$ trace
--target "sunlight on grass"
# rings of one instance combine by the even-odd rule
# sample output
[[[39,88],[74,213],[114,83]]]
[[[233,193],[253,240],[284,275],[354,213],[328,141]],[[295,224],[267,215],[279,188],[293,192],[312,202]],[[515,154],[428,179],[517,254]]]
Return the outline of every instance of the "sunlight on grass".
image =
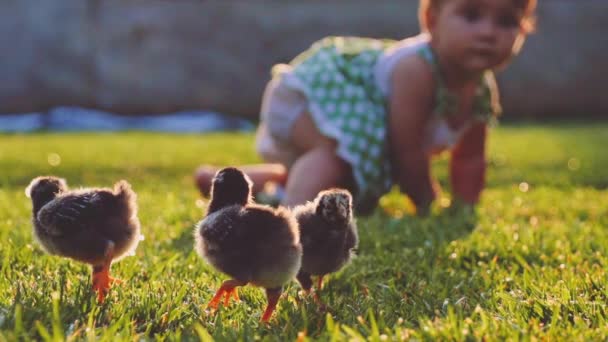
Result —
[[[602,148],[608,145],[608,124],[570,125],[502,125],[490,135],[488,186],[476,211],[453,211],[448,192],[437,202],[428,218],[416,218],[413,205],[396,191],[383,199],[379,209],[369,217],[358,217],[360,244],[357,258],[344,270],[331,276],[320,295],[329,307],[325,313],[311,300],[300,298],[296,282],[289,284],[270,325],[258,322],[266,303],[263,290],[249,286],[240,290],[241,301],[212,315],[204,308],[225,277],[204,263],[193,250],[193,226],[202,216],[207,201],[201,200],[190,178],[198,163],[227,165],[259,162],[253,150],[253,134],[178,135],[137,133],[105,134],[60,134],[0,135],[0,321],[0,340],[146,340],[330,340],[515,340],[536,338],[548,340],[604,340],[608,338],[606,270],[608,265],[608,155]],[[113,265],[113,273],[126,282],[112,289],[106,303],[98,306],[90,289],[90,268],[78,263],[44,254],[32,238],[30,218],[31,205],[23,190],[33,177],[51,173],[65,178],[71,186],[110,186],[119,179],[127,179],[138,194],[143,233],[146,237],[134,255]],[[445,189],[448,184],[445,158],[436,162],[436,173]]]

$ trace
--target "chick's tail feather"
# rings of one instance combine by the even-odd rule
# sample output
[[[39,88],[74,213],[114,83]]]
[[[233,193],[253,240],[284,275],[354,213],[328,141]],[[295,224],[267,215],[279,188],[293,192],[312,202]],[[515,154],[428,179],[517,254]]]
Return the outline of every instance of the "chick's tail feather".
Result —
[[[114,194],[117,198],[125,203],[132,212],[136,212],[137,208],[136,204],[137,194],[133,191],[131,186],[126,180],[121,180],[114,184]]]

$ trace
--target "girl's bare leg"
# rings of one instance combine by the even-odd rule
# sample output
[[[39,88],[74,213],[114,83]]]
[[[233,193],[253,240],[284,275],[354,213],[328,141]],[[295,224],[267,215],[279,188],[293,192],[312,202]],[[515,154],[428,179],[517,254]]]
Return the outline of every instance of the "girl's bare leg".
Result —
[[[291,207],[299,204],[303,204],[314,199],[320,191],[335,187],[346,188],[350,188],[351,169],[349,165],[335,154],[335,150],[325,147],[319,147],[310,150],[296,160],[291,169],[286,187],[286,196],[281,204]]]
[[[286,186],[286,196],[282,204],[288,206],[293,206],[314,200],[319,191],[334,187],[346,188],[352,190],[352,171],[349,164],[336,155],[335,150],[337,145],[336,141],[321,134],[316,127],[309,113],[305,112],[296,120],[291,136],[291,143],[303,154],[294,162],[289,171],[289,175]]]
[[[292,206],[312,201],[320,191],[334,187],[346,188],[352,191],[353,180],[351,166],[336,155],[335,150],[337,145],[336,141],[321,134],[316,127],[309,113],[305,112],[300,115],[294,125],[291,134],[290,141],[301,154],[288,171],[284,165],[275,163],[248,165],[238,167],[249,176],[254,183],[252,190],[254,194],[263,190],[264,185],[268,182],[275,182],[285,186],[286,195],[282,202],[283,205]],[[196,184],[203,195],[208,196],[210,191],[213,176],[221,168],[214,166],[202,165],[195,173]]]

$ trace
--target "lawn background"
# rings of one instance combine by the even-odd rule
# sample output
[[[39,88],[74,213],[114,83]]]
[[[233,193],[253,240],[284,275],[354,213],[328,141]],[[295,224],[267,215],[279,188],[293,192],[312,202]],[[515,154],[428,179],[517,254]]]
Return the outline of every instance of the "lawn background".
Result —
[[[176,135],[148,133],[0,134],[0,340],[31,339],[59,340],[68,339],[128,340],[151,339],[177,340],[214,338],[218,340],[295,340],[298,336],[315,340],[368,339],[372,340],[417,338],[430,339],[608,339],[606,284],[608,207],[608,123],[507,124],[495,128],[490,136],[488,156],[488,186],[475,213],[454,212],[445,207],[449,201],[447,192],[428,218],[409,217],[399,195],[388,196],[373,216],[358,219],[361,243],[358,256],[348,268],[330,278],[321,294],[330,309],[322,313],[313,301],[298,300],[298,286],[291,282],[270,325],[258,323],[266,301],[261,290],[250,286],[240,290],[242,302],[209,316],[204,307],[225,277],[208,266],[193,252],[192,226],[202,218],[204,205],[192,183],[191,173],[199,163],[235,165],[260,161],[253,150],[253,134]],[[145,237],[134,256],[113,265],[113,274],[126,283],[112,289],[107,303],[99,307],[90,291],[90,270],[84,265],[44,254],[32,238],[30,219],[31,205],[23,190],[34,176],[52,174],[65,177],[71,186],[110,186],[119,179],[127,179],[139,195],[140,217]],[[444,187],[448,187],[446,159],[437,160],[436,173]]]

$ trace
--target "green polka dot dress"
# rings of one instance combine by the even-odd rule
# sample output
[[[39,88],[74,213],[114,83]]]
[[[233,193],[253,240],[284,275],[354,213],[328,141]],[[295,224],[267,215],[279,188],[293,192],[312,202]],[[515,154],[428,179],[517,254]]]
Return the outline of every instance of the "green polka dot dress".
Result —
[[[304,94],[308,102],[308,109],[320,132],[338,142],[337,154],[351,165],[357,187],[355,197],[358,208],[373,208],[381,196],[390,190],[393,184],[390,161],[388,154],[387,123],[387,100],[377,85],[374,73],[374,69],[379,57],[397,41],[352,37],[328,37],[312,45],[310,49],[301,54],[290,63],[289,74],[284,80],[288,85]],[[437,108],[442,112],[448,112],[456,100],[440,87],[437,93]],[[490,96],[484,89],[483,99],[480,103],[480,113],[490,113],[488,106]],[[422,49],[419,53],[435,66],[430,49]],[[281,68],[277,67],[273,71],[275,77],[283,77]],[[483,114],[484,120],[490,116]]]

